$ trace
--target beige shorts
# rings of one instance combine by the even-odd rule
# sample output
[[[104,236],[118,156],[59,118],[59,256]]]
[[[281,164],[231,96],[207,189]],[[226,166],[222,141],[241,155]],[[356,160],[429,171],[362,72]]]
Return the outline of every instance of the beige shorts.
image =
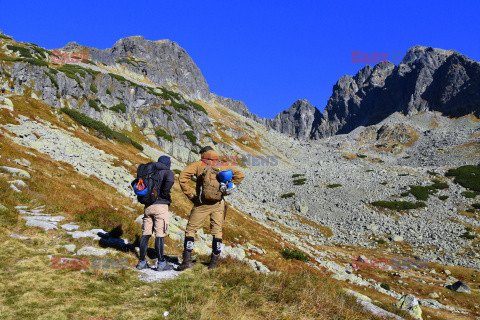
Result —
[[[142,227],[142,235],[152,235],[152,231],[154,232],[156,237],[164,237],[168,235],[168,227],[170,216],[167,204],[154,204],[145,208]]]

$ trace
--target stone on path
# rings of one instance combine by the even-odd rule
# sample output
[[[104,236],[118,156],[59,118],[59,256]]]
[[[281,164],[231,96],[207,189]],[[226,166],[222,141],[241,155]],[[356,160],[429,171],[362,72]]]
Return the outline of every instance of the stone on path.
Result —
[[[398,302],[396,304],[397,307],[402,310],[406,310],[413,318],[420,320],[422,320],[422,311],[419,305],[419,303],[416,297],[411,294],[407,294],[407,295],[402,296]]]
[[[166,271],[156,271],[153,269],[148,269],[139,270],[135,269],[139,274],[138,275],[139,280],[149,283],[157,282],[161,282],[167,280],[176,278],[181,273],[179,272],[174,270]]]
[[[62,228],[63,229],[69,231],[75,230],[79,228],[79,226],[74,223],[67,223],[69,224],[65,224],[61,226]]]
[[[30,179],[30,174],[26,171],[21,169],[10,167],[4,166],[0,166],[0,170],[1,172],[5,172],[13,175],[14,176],[18,176],[23,178]]]
[[[11,234],[10,237],[14,238],[18,238],[24,240],[30,239],[28,237],[16,234]]]
[[[465,283],[461,281],[458,281],[451,285],[447,285],[446,288],[457,292],[462,292],[470,294],[471,292],[471,290],[469,286]]]
[[[70,244],[62,246],[70,253],[75,253],[76,245],[74,244]]]
[[[115,251],[106,249],[91,247],[87,247],[89,246],[81,248],[77,251],[77,255],[96,256],[103,256],[107,254],[108,253],[116,253]]]

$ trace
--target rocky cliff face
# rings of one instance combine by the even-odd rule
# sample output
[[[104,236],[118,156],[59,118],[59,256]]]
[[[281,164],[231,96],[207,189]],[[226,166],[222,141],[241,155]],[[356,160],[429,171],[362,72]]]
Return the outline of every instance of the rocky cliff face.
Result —
[[[312,139],[347,133],[360,126],[376,124],[396,112],[400,112],[404,114],[413,114],[425,111],[439,111],[446,115],[453,116],[462,116],[468,114],[480,115],[480,64],[452,50],[435,49],[430,47],[415,46],[409,50],[400,64],[396,66],[388,62],[362,68],[355,76],[342,76],[334,87],[332,95],[329,99],[323,115],[313,111],[307,112],[305,107],[300,104],[296,103],[289,109],[276,116],[274,120],[267,122],[273,129],[302,138],[307,136]]]
[[[200,70],[195,64],[187,52],[176,43],[168,40],[150,41],[141,36],[133,36],[118,40],[112,48],[101,50],[94,48],[86,48],[75,43],[70,43],[59,50],[65,51],[88,52],[88,56],[92,62],[106,65],[110,67],[121,68],[124,72],[136,75],[142,78],[150,81],[157,86],[162,86],[173,89],[175,87],[184,94],[193,99],[198,99],[208,101],[210,97],[209,87]]]
[[[0,86],[8,88],[13,85],[16,93],[37,98],[56,108],[65,107],[78,110],[90,117],[104,123],[112,129],[133,132],[137,126],[141,133],[172,155],[183,161],[194,160],[201,143],[212,143],[210,135],[214,129],[204,108],[192,100],[211,100],[207,83],[187,53],[175,43],[167,40],[161,41],[148,41],[141,37],[132,37],[119,40],[111,49],[101,50],[81,46],[71,42],[59,51],[50,51],[28,43],[19,43],[8,37],[3,37],[0,43]],[[84,61],[63,61],[64,56],[59,58],[57,52],[83,54]]]
[[[297,100],[290,108],[275,116],[275,118],[266,120],[266,124],[267,126],[285,134],[287,134],[302,140],[309,139],[312,133],[312,128],[316,127],[320,123],[323,118],[319,110],[311,105],[307,100]]]

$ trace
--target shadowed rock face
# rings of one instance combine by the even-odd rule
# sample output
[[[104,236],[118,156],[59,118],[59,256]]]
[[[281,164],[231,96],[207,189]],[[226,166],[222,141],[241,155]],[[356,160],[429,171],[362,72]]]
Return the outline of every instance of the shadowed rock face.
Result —
[[[209,101],[210,97],[209,87],[200,70],[195,64],[187,52],[176,43],[168,40],[150,41],[141,36],[133,36],[118,40],[113,47],[103,50],[92,48],[88,48],[89,57],[94,62],[98,62],[103,63],[109,66],[114,66],[120,64],[130,71],[138,74],[142,74],[156,85],[161,86],[169,87],[173,84],[179,87],[182,92],[187,94],[193,98]],[[70,43],[61,49],[67,51],[84,50],[85,48],[75,43]],[[128,59],[133,56],[136,59]]]
[[[265,121],[267,126],[285,134],[287,134],[303,140],[311,137],[312,128],[321,122],[322,116],[319,110],[311,105],[307,100],[298,100],[288,109],[276,115],[274,119],[269,119]]]
[[[429,110],[438,111],[451,116],[461,116],[472,113],[478,116],[480,112],[480,64],[452,50],[446,50],[415,46],[409,50],[400,64],[396,66],[389,62],[377,64],[373,68],[368,65],[360,70],[355,76],[344,76],[340,78],[334,87],[333,92],[322,115],[307,108],[297,101],[291,108],[279,114],[272,120],[267,120],[267,124],[276,130],[302,138],[316,139],[333,135],[347,133],[360,126],[372,125],[378,123],[395,112],[400,112],[404,114],[413,114]]]

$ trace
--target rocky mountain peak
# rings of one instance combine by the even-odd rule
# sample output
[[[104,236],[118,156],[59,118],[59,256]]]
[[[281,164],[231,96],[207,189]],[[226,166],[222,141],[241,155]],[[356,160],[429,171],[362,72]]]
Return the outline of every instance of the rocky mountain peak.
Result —
[[[119,40],[110,48],[103,50],[92,48],[87,48],[74,42],[69,43],[60,50],[66,51],[83,51],[87,49],[91,61],[95,63],[100,63],[120,70],[130,76],[150,81],[157,86],[163,86],[172,90],[182,92],[191,99],[210,100],[210,93],[208,85],[200,70],[195,64],[187,52],[176,43],[169,40],[163,40],[153,41],[147,40],[142,36],[131,36]]]
[[[267,126],[281,132],[295,137],[299,139],[310,139],[313,124],[321,121],[322,117],[320,111],[309,103],[308,100],[300,99],[293,103],[291,107],[281,113],[276,115],[274,119],[266,120]]]
[[[289,133],[297,131],[303,132],[310,131],[309,137],[316,139],[337,134],[349,133],[357,127],[376,124],[396,112],[410,115],[426,111],[438,111],[450,116],[461,116],[472,113],[476,115],[480,114],[480,64],[453,50],[445,50],[422,46],[414,46],[408,50],[401,63],[397,66],[389,62],[379,63],[373,67],[368,65],[358,71],[355,76],[346,75],[340,78],[334,86],[332,94],[327,103],[323,115],[312,115],[311,119],[303,121],[298,129],[292,127],[292,123],[287,123],[289,119],[296,118],[287,116],[291,114],[292,110],[287,110],[277,115],[281,120],[272,121],[272,128],[280,131]],[[304,125],[313,125],[310,129],[305,130]]]

